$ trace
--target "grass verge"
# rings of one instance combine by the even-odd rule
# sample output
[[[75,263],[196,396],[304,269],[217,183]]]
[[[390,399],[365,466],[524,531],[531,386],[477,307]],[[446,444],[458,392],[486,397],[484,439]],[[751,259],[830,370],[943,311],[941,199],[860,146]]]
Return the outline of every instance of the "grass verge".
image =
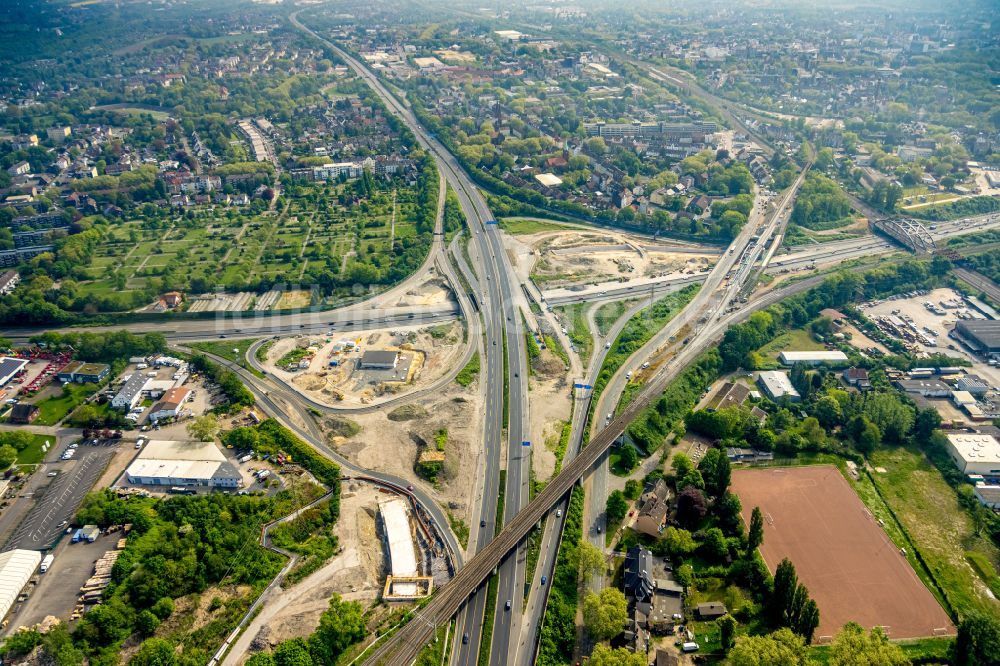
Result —
[[[467,548],[470,531],[469,527],[466,522],[462,519],[453,515],[449,510],[447,514],[450,526],[460,544],[463,548]]]
[[[480,355],[477,350],[473,356],[463,369],[458,374],[455,379],[456,383],[464,387],[468,387],[478,376],[480,372]]]
[[[260,339],[242,339],[236,340],[201,341],[190,343],[188,347],[218,356],[236,364],[252,373],[258,377],[264,377],[263,373],[257,370],[246,361],[246,355],[249,348]],[[269,341],[254,353],[256,358],[260,363],[266,360],[267,351],[274,342]]]
[[[498,593],[498,576],[494,575],[489,580],[487,588],[487,595],[477,662],[478,666],[488,666],[490,658],[493,628],[495,619]]]

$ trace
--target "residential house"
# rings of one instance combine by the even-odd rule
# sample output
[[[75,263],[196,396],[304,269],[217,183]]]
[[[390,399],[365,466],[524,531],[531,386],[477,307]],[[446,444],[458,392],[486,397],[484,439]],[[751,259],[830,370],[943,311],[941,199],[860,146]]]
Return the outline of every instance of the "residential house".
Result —
[[[843,380],[849,385],[856,388],[861,391],[866,391],[871,390],[872,386],[869,378],[869,374],[867,370],[863,368],[859,368],[851,367],[843,371]]]
[[[688,203],[687,210],[696,214],[702,214],[710,209],[711,201],[706,195],[699,195],[693,199]]]
[[[20,279],[19,273],[15,271],[4,271],[0,276],[0,295],[6,295],[12,292],[16,287]]]
[[[625,596],[634,601],[649,601],[652,597],[655,586],[652,576],[653,566],[653,557],[650,551],[637,545],[629,549],[626,554],[623,580]]]
[[[713,620],[726,615],[728,611],[725,605],[720,602],[705,602],[697,605],[695,609],[696,614],[700,620]]]
[[[191,395],[191,390],[186,388],[173,388],[165,391],[162,397],[158,403],[154,405],[150,413],[150,419],[155,422],[167,418],[175,418],[181,414],[184,405]]]
[[[19,161],[7,169],[8,174],[12,176],[23,175],[30,173],[31,169],[29,162],[25,161]]]
[[[731,382],[724,382],[705,406],[706,411],[715,411],[723,408],[742,405],[747,399],[750,393],[750,388],[745,385]]]
[[[658,479],[643,495],[640,500],[637,518],[633,528],[640,533],[655,537],[659,536],[666,523],[669,508],[668,506],[669,492],[666,482],[662,479]]]
[[[13,406],[10,417],[11,422],[19,424],[28,424],[32,422],[38,417],[40,410],[36,405],[25,403],[18,403]]]

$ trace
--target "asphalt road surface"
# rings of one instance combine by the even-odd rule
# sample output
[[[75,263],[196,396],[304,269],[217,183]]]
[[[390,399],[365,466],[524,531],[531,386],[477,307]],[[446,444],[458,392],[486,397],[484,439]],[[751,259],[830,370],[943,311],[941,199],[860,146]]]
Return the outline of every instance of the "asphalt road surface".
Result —
[[[106,468],[115,451],[114,447],[95,447],[81,444],[77,450],[74,460],[48,464],[35,473],[59,472],[51,482],[35,490],[33,498],[35,502],[31,510],[22,520],[3,547],[4,551],[19,548],[34,550],[42,550],[51,547],[73,517],[84,499]]]

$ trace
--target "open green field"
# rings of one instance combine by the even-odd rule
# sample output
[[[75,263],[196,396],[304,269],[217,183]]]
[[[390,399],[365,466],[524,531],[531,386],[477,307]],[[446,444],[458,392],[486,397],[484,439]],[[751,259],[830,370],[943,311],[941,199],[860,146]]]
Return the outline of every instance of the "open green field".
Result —
[[[565,231],[572,228],[571,227],[552,221],[548,221],[535,219],[513,218],[505,218],[501,221],[501,225],[504,230],[514,235],[525,235],[548,231]]]
[[[594,317],[600,335],[606,336],[609,331],[630,306],[636,302],[634,299],[627,301],[616,301],[600,305],[596,311]]]
[[[814,340],[808,331],[801,329],[792,329],[780,335],[759,350],[761,354],[768,355],[775,357],[782,351],[788,350],[803,351],[812,351],[825,350],[826,348],[823,344]]]
[[[52,447],[57,443],[57,437],[50,435],[34,434],[32,443],[27,447],[18,453],[16,463],[23,465],[41,463],[46,453],[42,451],[42,446],[48,441]]]
[[[39,414],[34,424],[48,426],[55,425],[74,409],[85,401],[90,394],[85,385],[67,384],[61,392],[35,403],[39,410]]]
[[[1000,560],[1000,552],[986,539],[978,535],[971,519],[961,508],[955,493],[938,471],[920,452],[903,448],[879,449],[871,457],[872,467],[885,469],[872,475],[877,490],[887,507],[898,520],[906,537],[919,552],[932,577],[944,592],[946,602],[961,614],[978,609],[1000,617],[1000,602],[990,598],[986,584],[973,568],[966,556],[967,552],[979,553],[995,568]],[[858,489],[869,508],[877,505],[872,495]],[[914,569],[927,581],[927,576],[917,564]],[[889,531],[894,541],[902,535]],[[930,589],[941,597],[934,585],[929,585]]]
[[[125,107],[123,108],[114,109],[115,113],[120,113],[126,115],[151,115],[156,121],[163,121],[168,118],[168,114],[161,111],[155,111],[133,107]]]
[[[262,376],[260,372],[246,362],[246,354],[251,345],[260,340],[259,339],[240,339],[190,342],[189,346],[193,349],[209,353],[238,364],[258,376]]]
[[[578,303],[554,308],[561,316],[561,320],[565,322],[569,337],[576,349],[585,367],[588,363],[593,350],[593,339],[586,321],[585,311],[591,305],[587,303]]]

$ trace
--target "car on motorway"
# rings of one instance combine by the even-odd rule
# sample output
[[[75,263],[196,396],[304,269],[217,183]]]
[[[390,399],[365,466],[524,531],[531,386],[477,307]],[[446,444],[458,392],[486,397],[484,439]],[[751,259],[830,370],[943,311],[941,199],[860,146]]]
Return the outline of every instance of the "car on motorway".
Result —
[[[462,640],[463,644],[468,644],[469,640],[469,636],[468,632],[464,632]]]
[[[547,582],[547,576],[542,575],[540,583],[544,586]]]
[[[512,604],[511,600],[507,600],[505,603],[505,611],[510,611],[512,606]]]
[[[645,369],[649,368],[650,364],[649,362],[645,362],[641,365],[641,369]]]
[[[562,517],[562,510],[560,509],[558,509],[556,513],[557,517]]]

